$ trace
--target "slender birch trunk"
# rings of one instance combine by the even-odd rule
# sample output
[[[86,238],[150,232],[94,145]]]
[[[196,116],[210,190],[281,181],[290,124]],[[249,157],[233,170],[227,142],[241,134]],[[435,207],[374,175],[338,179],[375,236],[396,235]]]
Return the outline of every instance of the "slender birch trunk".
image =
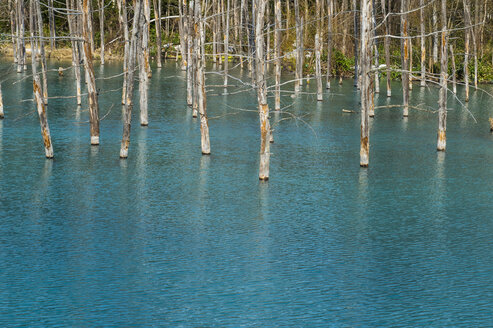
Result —
[[[447,108],[447,86],[448,60],[447,53],[448,55],[447,44],[448,39],[447,30],[447,21],[446,4],[446,0],[441,0],[441,21],[442,25],[441,42],[441,57],[440,80],[439,107],[439,111],[438,116],[439,116],[437,150],[440,151],[445,151],[446,147],[446,130]]]
[[[140,20],[144,22],[142,27],[143,33],[142,38],[139,39],[139,43],[137,48],[139,49],[137,54],[139,66],[139,93],[140,115],[140,122],[141,126],[148,126],[148,84],[149,82],[147,68],[146,70],[147,62],[146,54],[147,52],[147,43],[145,39],[145,30],[146,20],[144,12],[145,12],[145,5],[143,15]]]
[[[128,65],[128,77],[127,90],[126,92],[127,98],[125,102],[124,117],[123,132],[120,153],[120,158],[124,159],[128,157],[128,152],[130,140],[131,122],[131,116],[133,105],[134,75],[136,59],[137,45],[141,32],[141,14],[142,9],[141,0],[135,0],[134,5],[134,17],[132,25],[132,34],[129,48]]]
[[[402,71],[402,75],[403,101],[403,116],[406,117],[410,114],[408,112],[409,110],[409,50],[408,27],[408,21],[407,17],[408,7],[408,0],[401,0],[401,38],[401,51]]]
[[[275,54],[275,110],[278,111],[281,109],[280,96],[281,86],[280,88],[281,76],[281,21],[282,17],[281,6],[281,0],[275,0],[275,32],[274,36]]]
[[[200,1],[197,1],[195,5],[195,28],[197,41],[195,50],[197,58],[196,80],[198,86],[197,90],[198,96],[198,105],[200,117],[201,145],[201,150],[203,155],[211,155],[210,145],[209,128],[207,114],[207,107],[205,85],[205,75],[204,69],[205,59],[202,46],[205,39],[204,23],[202,17],[202,11]]]
[[[317,90],[317,101],[322,101],[323,99],[323,90],[322,82],[321,61],[321,50],[320,39],[319,34],[315,34],[315,44],[316,64],[316,70]]]
[[[91,46],[91,40],[92,36],[90,33],[90,24],[89,20],[91,19],[89,7],[89,0],[83,0],[82,21],[84,45],[84,66],[86,71],[89,108],[90,124],[91,145],[99,145],[99,108],[97,91],[93,65],[93,56]]]
[[[156,4],[156,0],[153,0],[154,13],[156,29],[156,45],[157,49],[156,53],[157,59],[157,67],[160,68],[162,67],[162,46],[161,25],[161,0],[158,0]]]
[[[270,135],[271,133],[269,119],[269,109],[267,101],[267,89],[265,75],[264,44],[264,17],[266,2],[266,0],[255,0],[256,22],[255,32],[256,40],[255,44],[256,46],[256,80],[258,100],[260,125],[260,135],[261,139],[260,150],[259,175],[259,179],[264,181],[269,179],[270,149]]]
[[[104,33],[104,9],[105,5],[104,0],[100,0],[99,18],[100,26],[100,39],[101,37],[100,44],[100,51],[101,65],[105,65],[105,52]]]
[[[330,80],[332,76],[332,57],[333,41],[332,16],[334,12],[334,7],[333,0],[327,0],[327,27],[328,31],[327,38],[327,72],[326,89],[330,89],[331,85]]]
[[[425,37],[424,11],[424,0],[420,0],[420,31],[421,35],[420,39],[421,51],[421,59],[420,63],[421,67],[421,77],[420,86],[424,87],[425,85],[426,87],[426,67],[425,62],[426,58]]]
[[[370,75],[371,61],[371,24],[372,4],[372,0],[363,0],[361,4],[361,15],[362,19],[361,38],[361,68],[362,72],[361,77],[361,113],[360,146],[360,167],[368,167],[369,163],[369,111],[371,104],[371,94]]]

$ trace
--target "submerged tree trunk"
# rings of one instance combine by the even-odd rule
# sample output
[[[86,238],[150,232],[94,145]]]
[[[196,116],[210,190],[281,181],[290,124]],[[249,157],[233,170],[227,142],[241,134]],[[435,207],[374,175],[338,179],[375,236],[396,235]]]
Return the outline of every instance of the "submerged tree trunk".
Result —
[[[354,27],[354,58],[355,62],[354,71],[354,86],[359,87],[359,78],[360,78],[358,69],[359,61],[358,63],[359,58],[358,53],[358,47],[359,21],[359,17],[357,7],[357,0],[353,0],[353,5]],[[371,52],[370,55],[371,57]]]
[[[266,2],[266,0],[254,0],[256,9],[256,25],[255,30],[256,42],[256,81],[259,110],[260,128],[260,135],[261,139],[260,150],[259,175],[259,179],[264,181],[269,179],[270,149],[270,136],[269,109],[267,101],[267,89],[265,75],[264,44],[264,17]]]
[[[72,66],[74,71],[76,86],[76,97],[77,105],[80,106],[82,101],[81,92],[81,78],[80,67],[81,57],[79,49],[79,42],[73,39],[71,40],[72,52]],[[68,23],[70,35],[74,38],[79,36],[77,25],[77,15],[72,14],[68,14]],[[72,0],[67,2],[67,8],[69,12],[76,10],[76,6]]]
[[[408,21],[407,17],[408,7],[408,0],[401,0],[401,49],[402,71],[402,75],[403,101],[403,116],[406,117],[408,116],[409,106],[409,50],[408,27]]]
[[[446,0],[441,0],[441,21],[442,25],[441,46],[441,58],[440,81],[439,104],[439,111],[438,115],[439,117],[438,132],[437,151],[445,151],[446,147],[446,130],[447,108],[447,85],[448,61],[447,40],[448,42],[447,27]]]
[[[49,22],[50,40],[50,47],[52,51],[56,48],[56,33],[55,26],[54,11],[54,7],[53,0],[49,0],[48,3]]]
[[[202,11],[200,1],[195,4],[195,28],[197,41],[195,50],[197,58],[197,66],[196,75],[198,99],[198,105],[200,117],[201,145],[201,150],[203,155],[210,155],[211,152],[210,147],[209,128],[207,114],[207,107],[205,85],[205,74],[204,69],[205,59],[202,46],[205,40],[204,23],[202,17]]]
[[[82,20],[84,47],[84,63],[87,80],[88,99],[89,107],[90,125],[91,145],[99,145],[99,112],[98,97],[93,65],[93,56],[91,47],[92,41],[91,43],[92,36],[89,28],[90,24],[89,5],[89,0],[83,0]]]
[[[122,105],[126,104],[127,95],[126,95],[128,80],[128,67],[130,42],[129,35],[128,24],[127,5],[126,0],[120,0],[122,3],[122,12],[121,16],[123,28],[124,38],[124,50],[123,73],[123,77],[122,100]]]
[[[134,5],[134,17],[132,25],[132,33],[131,42],[129,47],[128,64],[128,80],[126,93],[127,97],[125,104],[124,116],[123,133],[120,152],[120,158],[124,159],[128,157],[128,152],[130,140],[131,116],[133,105],[134,76],[138,38],[140,37],[142,8],[141,1],[143,0],[135,0]]]
[[[227,88],[228,80],[229,50],[229,33],[230,23],[229,25],[230,17],[230,0],[225,0],[227,1],[226,22],[225,28],[224,31],[224,88]],[[225,90],[226,94],[227,90]]]
[[[44,42],[43,37],[44,37],[43,32],[43,25],[40,5],[38,0],[35,3],[35,9],[37,17],[38,31],[40,38],[39,43],[40,47],[41,71],[42,75],[43,91],[43,98],[46,104],[48,104],[48,93],[47,70],[47,64],[46,59]],[[34,56],[34,49],[31,42],[31,47],[32,51],[31,55]]]
[[[368,167],[369,163],[369,112],[371,104],[371,85],[370,81],[371,55],[371,24],[372,4],[372,0],[363,0],[361,3],[361,15],[362,19],[361,38],[361,93],[360,91],[361,99],[361,117],[360,140],[360,167]]]
[[[54,154],[51,139],[50,131],[47,118],[45,105],[41,89],[41,86],[38,75],[34,75],[33,83],[33,87],[35,98],[38,114],[40,121],[41,133],[43,138],[43,142],[45,150],[45,154],[46,158],[53,158]]]
[[[456,73],[456,69],[455,58],[453,46],[454,45],[450,45],[450,52],[452,67],[452,77],[453,89],[453,93],[456,94],[457,92]]]

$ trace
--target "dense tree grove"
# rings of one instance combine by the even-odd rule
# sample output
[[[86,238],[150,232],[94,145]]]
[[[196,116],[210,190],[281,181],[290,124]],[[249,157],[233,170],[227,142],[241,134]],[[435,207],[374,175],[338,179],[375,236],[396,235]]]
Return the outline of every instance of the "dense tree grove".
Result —
[[[251,86],[257,89],[261,141],[259,179],[268,180],[270,145],[274,139],[269,120],[268,93],[273,92],[275,100],[274,111],[282,111],[280,75],[291,70],[294,74],[292,96],[296,97],[310,76],[314,76],[317,84],[317,101],[323,101],[323,82],[329,90],[331,79],[353,76],[355,86],[361,89],[361,137],[360,166],[369,166],[369,119],[375,115],[374,94],[380,92],[380,79],[386,79],[386,96],[392,97],[390,79],[401,79],[403,92],[402,115],[409,117],[409,94],[415,81],[422,87],[432,85],[440,88],[437,141],[437,150],[442,151],[446,148],[447,93],[456,93],[456,83],[465,84],[467,103],[470,87],[478,89],[478,83],[493,80],[493,55],[491,10],[493,2],[486,0],[288,0],[132,0],[3,0],[0,6],[0,31],[3,52],[12,54],[18,73],[27,69],[26,49],[36,49],[37,58],[32,58],[34,88],[45,145],[50,144],[48,124],[45,113],[49,87],[46,81],[46,58],[60,58],[68,48],[76,74],[77,100],[81,104],[81,67],[84,72],[89,102],[91,145],[99,145],[99,107],[93,61],[102,63],[116,56],[123,60],[123,82],[122,103],[125,115],[120,158],[128,157],[134,80],[138,78],[140,122],[143,127],[148,126],[147,107],[148,84],[152,76],[151,61],[161,68],[163,58],[175,58],[187,73],[187,104],[192,107],[194,117],[200,117],[202,153],[206,155],[211,153],[206,105],[205,76],[206,60],[218,64],[218,71],[224,78],[224,87],[227,94],[230,66],[245,67],[252,72]],[[272,89],[266,84],[271,74],[275,77],[275,85]],[[47,157],[53,157],[53,149],[47,149]],[[41,79],[35,68],[40,65]],[[267,69],[272,63],[275,70]]]

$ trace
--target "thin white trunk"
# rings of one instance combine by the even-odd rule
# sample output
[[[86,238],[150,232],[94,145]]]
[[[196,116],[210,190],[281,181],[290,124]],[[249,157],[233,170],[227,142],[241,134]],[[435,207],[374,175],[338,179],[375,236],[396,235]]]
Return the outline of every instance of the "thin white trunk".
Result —
[[[441,0],[441,21],[442,25],[441,46],[441,57],[440,80],[439,105],[439,112],[438,114],[439,118],[437,144],[437,151],[445,151],[446,147],[446,130],[447,108],[447,100],[448,56],[447,43],[448,39],[447,30],[446,1],[447,0]]]
[[[322,101],[323,99],[323,89],[322,82],[321,61],[321,47],[319,34],[315,34],[315,47],[316,65],[316,69],[317,91],[317,101]]]
[[[371,55],[371,26],[372,4],[372,0],[363,0],[361,3],[361,24],[362,22],[361,31],[361,90],[360,94],[361,98],[361,117],[360,140],[360,167],[368,167],[369,163],[369,113],[371,105],[371,85],[370,81]]]

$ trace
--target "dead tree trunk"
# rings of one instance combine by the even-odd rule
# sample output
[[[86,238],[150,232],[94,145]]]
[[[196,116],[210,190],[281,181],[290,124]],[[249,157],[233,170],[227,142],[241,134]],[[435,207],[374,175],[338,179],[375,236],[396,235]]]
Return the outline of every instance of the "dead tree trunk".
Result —
[[[378,47],[376,41],[374,41],[373,44],[373,52],[375,64],[375,70],[373,82],[374,84],[374,89],[373,87],[374,92],[372,92],[372,113],[374,116],[374,94],[380,92],[379,73],[378,66],[379,68],[379,56]],[[372,24],[374,40],[376,40],[377,36],[376,12],[375,0],[372,0],[372,8],[373,6],[372,15]]]
[[[434,32],[433,37],[433,50],[432,54],[433,64],[437,63],[438,61],[438,34]],[[433,31],[438,31],[438,20],[436,7],[436,3],[434,2],[433,1],[432,14],[432,21]]]
[[[92,36],[90,33],[90,19],[89,0],[83,0],[82,21],[84,45],[84,66],[86,71],[89,109],[90,125],[91,145],[99,145],[99,112],[98,97],[93,65],[93,56],[91,46],[91,40]]]
[[[11,34],[13,54],[14,64],[17,64],[18,57],[17,56],[17,44],[16,31],[17,27],[16,20],[16,5],[14,5],[14,0],[9,0],[9,10],[10,16]]]
[[[327,27],[328,31],[327,38],[327,73],[326,88],[329,89],[331,88],[330,80],[332,76],[332,57],[333,41],[333,37],[332,16],[334,12],[334,7],[333,0],[327,0]]]
[[[47,65],[45,51],[43,30],[43,26],[40,6],[39,1],[35,1],[35,9],[37,17],[38,33],[40,37],[39,43],[40,47],[41,71],[42,75],[43,91],[43,98],[46,104],[48,104],[48,93],[47,70]],[[32,57],[34,54],[34,49],[31,43]]]
[[[361,72],[362,70],[361,79],[361,117],[360,140],[360,167],[368,167],[369,163],[369,112],[371,104],[371,86],[370,82],[371,78],[370,74],[371,62],[371,26],[372,4],[372,0],[363,0],[361,3],[361,15],[362,19],[361,38]]]
[[[49,0],[48,3],[49,24],[50,36],[50,47],[53,51],[56,47],[56,32],[55,28],[54,9],[54,5],[53,0]]]
[[[441,46],[441,58],[440,81],[439,106],[439,111],[438,115],[439,117],[438,132],[437,151],[445,151],[446,147],[446,130],[447,108],[447,85],[448,61],[447,40],[448,42],[447,27],[446,0],[441,0],[441,21],[442,25]]]
[[[425,85],[426,87],[426,67],[425,63],[426,57],[425,38],[425,34],[424,13],[424,0],[420,0],[420,31],[421,35],[420,39],[421,51],[421,59],[420,63],[421,67],[421,79],[420,86],[424,87]]]
[[[323,92],[321,66],[321,50],[320,39],[319,34],[315,34],[315,42],[316,70],[317,90],[317,101],[322,101],[323,99]]]
[[[456,69],[455,58],[453,46],[451,43],[450,48],[450,53],[452,65],[452,77],[453,89],[453,93],[455,94],[457,93],[456,74]]]
[[[355,60],[354,73],[354,86],[358,87],[359,85],[359,79],[358,62],[359,58],[358,53],[358,42],[359,26],[358,21],[359,23],[359,17],[357,7],[357,0],[353,0],[353,6],[354,28],[354,56]],[[371,57],[371,52],[370,55]]]
[[[464,29],[465,36],[464,53],[465,51],[464,58],[464,73],[465,95],[465,101],[468,102],[469,100],[469,64],[470,42],[470,37],[472,33],[470,10],[469,1],[467,0],[463,0],[464,11],[465,25],[465,31]]]
[[[408,0],[401,0],[401,49],[402,71],[402,75],[403,101],[403,116],[406,117],[408,116],[409,106],[409,50],[408,27],[408,21],[407,17],[408,7]]]
[[[256,49],[256,82],[259,108],[260,130],[261,143],[260,146],[259,179],[264,181],[269,179],[270,149],[270,135],[271,133],[269,119],[269,109],[267,101],[267,90],[265,74],[264,45],[264,17],[266,2],[266,0],[255,0],[256,22],[255,30],[256,42],[255,41]]]
[[[72,51],[72,65],[74,72],[76,84],[76,93],[77,105],[80,106],[81,104],[81,81],[80,66],[81,58],[79,48],[79,41],[72,39],[71,41]],[[72,0],[67,2],[67,7],[69,14],[67,16],[70,35],[74,38],[78,37],[79,35],[77,27],[77,15],[71,14],[70,13],[76,10],[76,6]]]
[[[193,40],[192,36],[193,32],[193,21],[192,23],[193,12],[191,7],[193,2],[188,4],[187,13],[187,31],[186,29],[187,37],[186,35],[187,43],[187,48],[186,46],[187,52],[187,105],[192,107],[193,103],[193,89],[194,71],[193,58],[192,60],[193,50]]]
[[[162,67],[162,47],[161,26],[161,0],[158,0],[158,2],[156,5],[156,0],[153,0],[154,14],[155,18],[156,32],[156,45],[157,49],[156,53],[157,59],[157,67],[160,68]]]
[[[228,72],[229,58],[228,60],[229,54],[229,42],[230,16],[229,11],[230,13],[230,0],[225,0],[227,1],[226,20],[225,24],[226,23],[224,31],[224,88],[228,88],[227,87],[228,81]],[[225,93],[227,93],[227,90],[225,89]]]
[[[181,67],[182,71],[186,70],[188,66],[187,59],[187,49],[188,43],[187,39],[188,29],[188,9],[187,11],[188,6],[186,0],[179,0],[179,13],[180,17],[179,22],[180,47],[181,59]]]
[[[134,5],[134,17],[132,25],[132,35],[129,48],[128,65],[128,80],[126,93],[127,97],[125,104],[124,116],[123,133],[120,152],[120,158],[124,159],[128,157],[128,150],[130,141],[131,119],[133,104],[134,76],[136,57],[138,39],[140,36],[142,8],[141,1],[143,0],[135,0]]]
[[[17,34],[17,57],[18,55],[17,64],[17,72],[20,73],[27,69],[26,62],[25,40],[24,36],[25,32],[24,15],[24,0],[17,0],[16,13],[17,20],[16,24],[17,28],[16,30]]]
[[[278,111],[281,109],[280,99],[280,95],[281,69],[281,21],[282,17],[281,8],[281,0],[275,0],[275,32],[274,36],[275,54],[275,110]]]
[[[127,97],[126,93],[128,81],[128,63],[129,59],[128,55],[129,53],[130,43],[128,25],[127,5],[126,0],[120,0],[122,3],[122,11],[121,16],[123,28],[124,38],[124,50],[123,73],[123,77],[122,100],[122,104],[123,106],[126,102]]]
[[[296,57],[295,80],[295,91],[296,93],[300,91],[300,88],[302,76],[302,23],[300,17],[298,0],[295,0],[294,4],[295,8],[295,13],[296,35]]]
[[[195,50],[197,58],[197,62],[196,79],[198,87],[197,89],[198,97],[198,105],[200,117],[201,145],[201,150],[203,155],[211,155],[210,145],[209,130],[207,114],[207,107],[205,85],[205,74],[204,69],[205,59],[202,46],[205,40],[204,23],[202,17],[202,11],[200,1],[197,1],[195,5],[195,28],[197,41]]]
[[[100,44],[100,51],[101,65],[104,65],[105,61],[105,53],[104,34],[104,9],[105,5],[104,0],[101,0],[100,5],[99,13],[100,31],[100,39],[101,37]]]
[[[382,12],[385,18],[384,22],[385,30],[384,46],[385,52],[386,77],[386,83],[387,97],[391,97],[392,92],[391,89],[390,56],[390,41],[389,34],[390,36],[389,22],[390,16],[387,16],[387,12],[389,12],[390,12],[390,0],[389,0],[389,4],[388,9],[386,12],[386,5],[385,0],[381,0]]]

